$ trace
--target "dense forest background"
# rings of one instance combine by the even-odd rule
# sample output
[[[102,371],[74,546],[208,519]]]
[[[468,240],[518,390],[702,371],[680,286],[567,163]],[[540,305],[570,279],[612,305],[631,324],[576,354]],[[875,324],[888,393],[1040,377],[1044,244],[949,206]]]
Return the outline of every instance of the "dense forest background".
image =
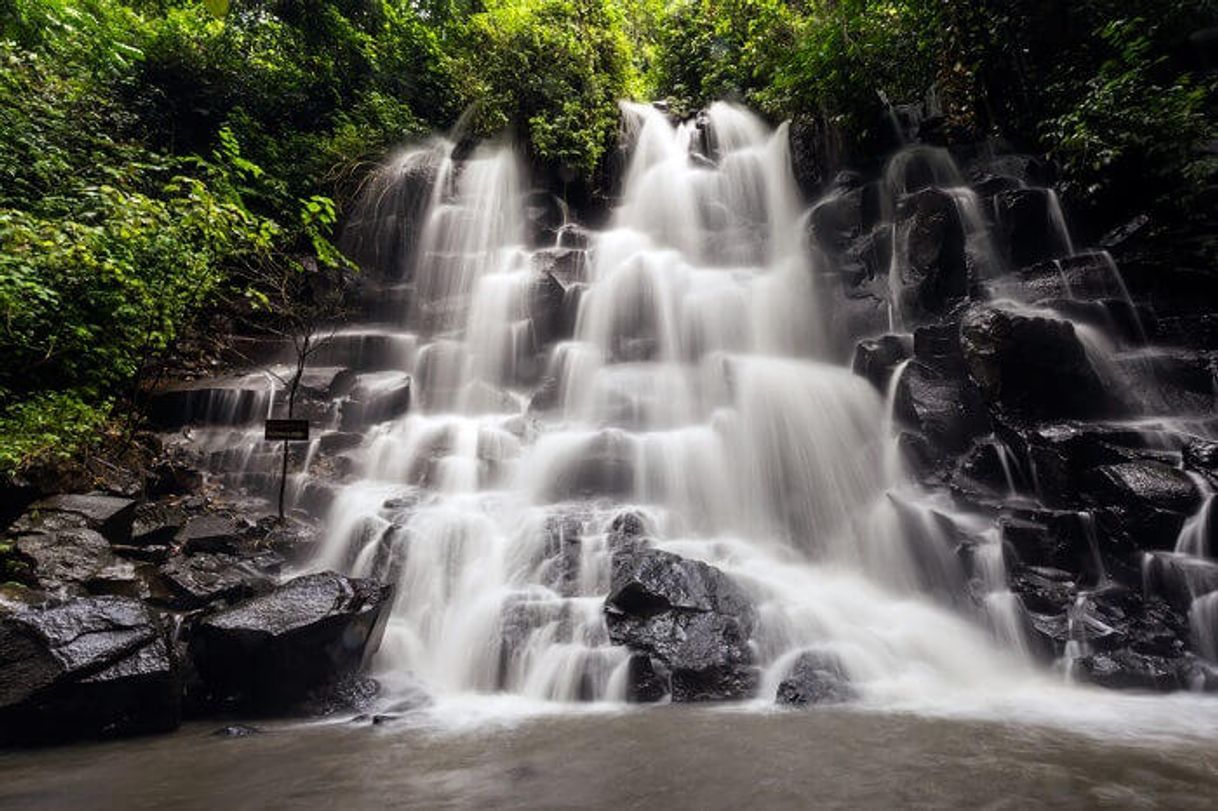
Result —
[[[790,119],[835,147],[837,162],[874,158],[892,147],[885,103],[916,103],[936,113],[935,137],[948,145],[994,136],[1052,159],[1071,210],[1096,234],[1143,213],[1162,243],[1188,246],[1189,261],[1212,262],[1218,148],[1212,52],[1213,0],[402,0],[0,0],[0,475],[78,452],[130,427],[134,398],[203,312],[236,307],[254,311],[273,306],[263,287],[267,278],[345,268],[333,242],[364,177],[395,145],[440,129],[478,137],[510,132],[523,145],[538,177],[586,201],[603,197],[610,185],[620,98],[665,99],[682,115],[717,97],[740,100],[775,120]]]

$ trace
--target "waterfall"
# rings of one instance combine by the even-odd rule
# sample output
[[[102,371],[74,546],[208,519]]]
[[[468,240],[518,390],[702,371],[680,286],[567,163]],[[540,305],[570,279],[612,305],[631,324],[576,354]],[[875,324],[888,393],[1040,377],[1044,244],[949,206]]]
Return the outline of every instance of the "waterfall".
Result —
[[[611,523],[625,510],[643,516],[656,547],[717,566],[754,597],[760,620],[751,642],[769,692],[798,652],[813,647],[832,651],[866,699],[917,702],[927,691],[980,690],[1028,675],[1019,653],[1003,654],[988,630],[983,605],[993,603],[1008,642],[1017,632],[996,541],[974,550],[989,599],[969,603],[952,515],[904,480],[891,437],[891,409],[863,379],[825,361],[827,316],[816,298],[811,263],[800,243],[801,208],[791,170],[785,127],[772,129],[744,109],[719,102],[694,122],[674,123],[654,106],[623,104],[626,167],[620,205],[586,244],[529,245],[524,169],[510,144],[487,144],[457,161],[448,142],[436,142],[397,163],[428,166],[423,209],[404,216],[391,185],[372,187],[382,206],[362,205],[360,226],[375,245],[411,243],[410,268],[389,275],[413,280],[413,298],[401,316],[397,372],[411,375],[414,398],[411,412],[370,425],[353,456],[356,470],[333,499],[325,543],[313,563],[395,582],[398,596],[375,669],[389,689],[420,681],[437,696],[498,692],[547,701],[621,700],[628,652],[610,643],[602,614],[612,555]],[[935,182],[960,180],[933,158],[926,173]],[[419,233],[394,243],[386,233],[409,220]],[[907,190],[919,172],[908,167],[889,181]]]

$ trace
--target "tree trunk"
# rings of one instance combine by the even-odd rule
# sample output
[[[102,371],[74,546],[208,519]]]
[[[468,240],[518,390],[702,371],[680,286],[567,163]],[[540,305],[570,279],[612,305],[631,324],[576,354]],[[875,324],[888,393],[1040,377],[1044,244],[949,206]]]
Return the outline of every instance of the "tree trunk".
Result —
[[[288,398],[287,419],[293,418],[295,400],[307,361],[310,349],[310,336],[306,334],[302,344],[297,344],[297,365],[288,390]],[[278,517],[281,522],[285,518],[286,479],[288,471],[289,449],[289,442],[285,439],[283,446],[278,498]]]

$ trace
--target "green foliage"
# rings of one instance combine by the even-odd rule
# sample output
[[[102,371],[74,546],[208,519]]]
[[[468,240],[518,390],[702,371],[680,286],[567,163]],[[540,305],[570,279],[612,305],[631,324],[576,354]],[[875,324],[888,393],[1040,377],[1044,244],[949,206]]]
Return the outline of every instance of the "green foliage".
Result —
[[[479,79],[475,89],[477,128],[486,135],[507,128],[525,137],[538,157],[568,168],[579,174],[590,175],[614,140],[618,124],[617,102],[627,95],[635,78],[629,43],[626,38],[623,18],[617,6],[604,0],[492,0],[484,11],[470,17],[463,61],[468,71]]]
[[[205,303],[222,279],[222,267],[245,251],[267,250],[278,229],[245,210],[234,190],[233,172],[253,173],[248,167],[201,164],[205,178],[178,175],[165,185],[159,197],[106,185],[82,189],[73,217],[47,217],[15,209],[0,209],[0,349],[7,361],[0,375],[0,387],[9,391],[52,389],[70,380],[76,390],[99,397],[134,375],[145,359],[163,351],[174,339],[179,325]]]
[[[18,470],[34,460],[67,459],[95,442],[108,417],[109,402],[88,402],[75,393],[47,392],[14,403],[0,413],[0,471]]]
[[[1188,206],[1214,181],[1214,158],[1200,154],[1199,146],[1216,138],[1213,84],[1193,77],[1181,58],[1189,34],[1218,22],[1215,0],[1076,0],[1067,4],[1033,0],[853,0],[675,0],[662,15],[653,79],[660,94],[669,96],[678,110],[690,110],[720,96],[738,97],[777,118],[820,115],[867,155],[875,151],[877,138],[886,128],[882,98],[898,102],[921,102],[932,88],[944,116],[939,129],[944,136],[974,138],[997,133],[1057,157],[1075,205],[1085,196],[1112,201],[1105,216],[1115,218],[1132,205]]]
[[[779,0],[678,0],[669,6],[658,35],[658,54],[652,78],[661,93],[673,98],[680,108],[690,110],[724,97],[753,101],[758,93],[766,91],[775,80],[780,63],[798,43],[796,27],[800,19],[788,4]]]
[[[919,0],[845,0],[824,6],[820,12],[801,19],[795,26],[795,46],[781,61],[771,85],[757,94],[761,106],[779,113],[791,110],[821,110],[840,126],[865,142],[881,119],[882,97],[898,100],[918,100],[934,80],[938,42],[935,33],[940,22],[935,6]]]
[[[1143,18],[1113,20],[1097,31],[1110,53],[1094,76],[1085,81],[1081,94],[1064,113],[1045,122],[1044,137],[1076,190],[1090,196],[1104,195],[1132,173],[1152,183],[1141,190],[1148,198],[1167,194],[1174,204],[1192,205],[1199,189],[1218,176],[1218,158],[1196,151],[1196,145],[1218,136],[1210,104],[1214,89],[1191,79],[1188,75],[1161,71],[1168,59],[1155,50],[1152,38],[1155,26]],[[1058,95],[1068,96],[1069,92],[1058,87]]]

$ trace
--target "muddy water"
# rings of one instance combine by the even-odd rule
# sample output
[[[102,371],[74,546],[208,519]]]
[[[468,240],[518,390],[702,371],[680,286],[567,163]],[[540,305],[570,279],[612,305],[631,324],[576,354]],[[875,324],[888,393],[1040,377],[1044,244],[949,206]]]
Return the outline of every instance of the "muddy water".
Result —
[[[1061,807],[1171,808],[1210,807],[1218,800],[1218,729],[1208,736],[1068,732],[1044,726],[828,709],[809,712],[751,712],[666,707],[628,711],[568,713],[488,722],[447,717],[443,727],[426,715],[375,726],[362,723],[263,726],[263,734],[242,738],[216,737],[211,726],[189,726],[173,736],[49,750],[0,754],[0,808],[521,808],[586,808]]]

